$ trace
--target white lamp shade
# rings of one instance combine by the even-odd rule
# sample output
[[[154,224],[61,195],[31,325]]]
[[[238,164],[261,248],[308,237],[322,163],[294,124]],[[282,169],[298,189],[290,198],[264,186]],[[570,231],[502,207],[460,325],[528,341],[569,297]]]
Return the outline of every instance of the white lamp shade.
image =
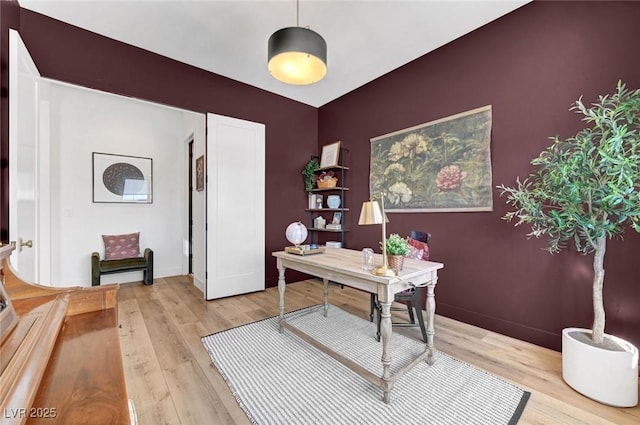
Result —
[[[381,210],[380,205],[377,201],[367,201],[363,203],[358,223],[359,225],[382,224],[383,222],[383,215]],[[389,221],[385,213],[384,218],[384,223]]]

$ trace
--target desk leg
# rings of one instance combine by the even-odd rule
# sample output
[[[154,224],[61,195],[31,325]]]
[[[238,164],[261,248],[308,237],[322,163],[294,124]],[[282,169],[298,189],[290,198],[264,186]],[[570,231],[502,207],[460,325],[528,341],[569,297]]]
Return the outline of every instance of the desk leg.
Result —
[[[279,276],[278,280],[279,300],[279,327],[280,333],[284,333],[284,329],[282,325],[285,319],[284,317],[285,309],[285,291],[286,287],[285,276],[285,270],[287,269],[278,262],[278,270]]]
[[[329,304],[328,300],[329,290],[329,281],[327,278],[323,278],[324,290],[324,317],[328,317]]]
[[[434,363],[436,355],[434,343],[435,327],[434,329],[435,311],[436,306],[435,299],[435,288],[437,281],[437,277],[435,277],[427,286],[426,308],[427,318],[426,330],[427,338],[427,349],[429,350],[429,354],[427,358],[427,362],[430,366]]]
[[[389,382],[390,378],[390,367],[391,363],[390,348],[390,343],[392,330],[391,311],[390,309],[392,302],[380,302],[381,306],[381,331],[382,353],[383,374],[382,378],[384,382],[382,387],[384,396],[384,403],[390,403],[390,394],[392,383]]]

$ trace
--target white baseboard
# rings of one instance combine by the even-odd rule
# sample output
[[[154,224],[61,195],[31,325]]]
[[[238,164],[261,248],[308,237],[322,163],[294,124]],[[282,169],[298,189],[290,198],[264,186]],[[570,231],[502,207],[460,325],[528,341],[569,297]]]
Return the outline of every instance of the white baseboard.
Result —
[[[193,285],[203,293],[204,293],[204,290],[205,286],[203,281],[199,279],[194,276],[193,279]]]

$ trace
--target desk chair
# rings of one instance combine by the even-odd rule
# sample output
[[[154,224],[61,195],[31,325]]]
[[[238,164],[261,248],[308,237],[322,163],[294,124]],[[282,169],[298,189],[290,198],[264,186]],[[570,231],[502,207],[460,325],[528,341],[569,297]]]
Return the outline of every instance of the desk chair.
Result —
[[[425,343],[427,342],[427,338],[422,311],[422,301],[424,297],[426,286],[414,287],[396,294],[395,293],[394,300],[405,304],[409,318],[409,322],[392,322],[392,326],[403,327],[412,327],[419,326]],[[429,261],[429,245],[431,234],[418,231],[411,231],[410,238],[410,244],[416,248],[423,250],[422,260]],[[377,294],[371,294],[370,299],[371,308],[370,313],[370,321],[372,321],[376,312],[376,321],[377,327],[376,340],[380,342],[381,307],[377,298]],[[404,310],[404,308],[398,307],[392,307],[392,310]],[[417,315],[418,324],[415,319]]]

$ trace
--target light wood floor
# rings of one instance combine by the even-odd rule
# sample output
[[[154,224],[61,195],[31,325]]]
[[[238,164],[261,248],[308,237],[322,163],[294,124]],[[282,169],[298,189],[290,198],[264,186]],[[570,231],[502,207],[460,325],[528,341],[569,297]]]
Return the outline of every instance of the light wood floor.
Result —
[[[170,424],[219,425],[250,424],[249,420],[239,407],[201,344],[199,337],[278,314],[278,288],[270,288],[262,292],[206,302],[188,276],[159,279],[151,286],[134,283],[121,285],[119,293],[119,315],[122,352],[129,395],[134,401],[140,425]],[[585,398],[568,387],[561,378],[561,361],[559,353],[446,318],[436,316],[436,345],[438,349],[514,383],[533,393],[518,424],[640,424],[640,407],[626,409],[609,407]],[[322,303],[321,281],[310,280],[287,285],[286,295],[287,311]],[[329,302],[368,319],[369,295],[358,291],[331,285]],[[404,328],[400,330],[420,338],[418,328]]]

